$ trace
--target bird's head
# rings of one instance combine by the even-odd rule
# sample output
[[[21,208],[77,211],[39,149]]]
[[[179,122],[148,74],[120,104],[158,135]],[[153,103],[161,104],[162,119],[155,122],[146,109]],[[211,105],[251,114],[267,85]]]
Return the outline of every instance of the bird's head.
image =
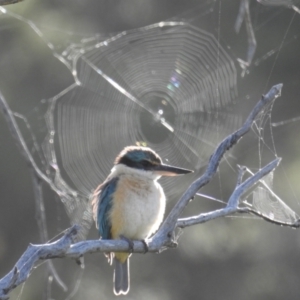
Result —
[[[145,171],[154,175],[158,177],[163,176],[174,176],[187,174],[193,172],[192,170],[185,169],[163,164],[161,159],[159,155],[151,149],[147,147],[131,146],[124,148],[121,152],[117,157],[115,161],[115,165],[122,164],[130,168],[138,170]]]

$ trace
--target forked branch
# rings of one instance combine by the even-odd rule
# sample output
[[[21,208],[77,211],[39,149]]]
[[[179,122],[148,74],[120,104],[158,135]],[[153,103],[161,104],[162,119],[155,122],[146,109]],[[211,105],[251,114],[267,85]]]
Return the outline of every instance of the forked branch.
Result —
[[[220,162],[226,152],[240,140],[250,129],[259,112],[281,94],[282,83],[272,87],[270,91],[260,99],[240,129],[230,135],[221,142],[212,155],[207,166],[206,170],[203,175],[192,183],[173,208],[158,231],[148,242],[148,252],[160,252],[165,249],[176,246],[172,239],[173,234],[176,228],[182,228],[194,225],[236,213],[253,213],[268,221],[273,221],[249,208],[240,208],[238,204],[241,196],[266,175],[271,172],[278,166],[280,159],[276,159],[254,174],[242,182],[242,176],[238,176],[236,186],[225,208],[187,218],[180,218],[181,213],[188,203],[202,187],[209,183],[212,178],[216,173]],[[65,233],[65,235],[53,243],[38,245],[30,245],[10,272],[0,280],[0,299],[7,299],[10,291],[28,278],[36,262],[39,260],[58,258],[71,258],[76,259],[79,263],[79,258],[88,253],[103,252],[125,252],[130,250],[127,242],[122,240],[92,240],[73,243],[74,239],[78,232],[78,226],[74,226]],[[53,183],[41,173],[34,162],[26,146],[12,114],[0,92],[0,109],[4,114],[6,120],[19,144],[26,159],[33,167],[41,179],[50,185]],[[134,253],[145,253],[144,243],[140,241],[134,241]],[[299,227],[299,222],[292,224],[279,224],[293,227]]]

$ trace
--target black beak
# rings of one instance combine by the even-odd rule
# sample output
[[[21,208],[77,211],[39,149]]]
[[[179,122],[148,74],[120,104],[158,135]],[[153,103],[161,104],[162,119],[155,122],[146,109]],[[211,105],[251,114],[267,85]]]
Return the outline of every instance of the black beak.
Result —
[[[151,169],[157,174],[163,176],[174,176],[188,174],[194,172],[191,170],[185,169],[176,167],[163,164],[155,166],[152,168]]]

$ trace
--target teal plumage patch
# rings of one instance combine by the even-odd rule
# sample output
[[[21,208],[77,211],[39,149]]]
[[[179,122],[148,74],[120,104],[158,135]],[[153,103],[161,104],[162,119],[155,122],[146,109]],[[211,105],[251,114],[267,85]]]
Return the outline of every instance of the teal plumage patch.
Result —
[[[97,218],[98,226],[99,233],[103,240],[104,239],[111,239],[111,223],[109,218],[109,214],[112,206],[113,196],[113,195],[116,190],[118,179],[119,178],[115,177],[110,180],[104,184],[99,195],[98,196],[98,214]]]

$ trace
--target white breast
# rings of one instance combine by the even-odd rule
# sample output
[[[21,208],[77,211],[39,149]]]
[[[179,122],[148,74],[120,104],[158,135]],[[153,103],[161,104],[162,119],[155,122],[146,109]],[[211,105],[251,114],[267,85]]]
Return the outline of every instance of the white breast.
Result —
[[[113,204],[113,209],[120,211],[122,218],[122,235],[130,239],[143,239],[147,238],[157,231],[163,219],[165,208],[166,199],[162,188],[153,176],[140,176],[144,174],[134,172],[119,174],[118,189],[122,195],[122,201],[118,201]]]
[[[148,189],[132,190],[127,195],[124,205],[124,212],[125,220],[126,224],[124,224],[124,236],[128,237],[132,239],[144,239],[152,235],[159,227],[163,219],[165,208],[165,197],[161,187],[157,182],[151,181],[153,182],[149,183]]]

